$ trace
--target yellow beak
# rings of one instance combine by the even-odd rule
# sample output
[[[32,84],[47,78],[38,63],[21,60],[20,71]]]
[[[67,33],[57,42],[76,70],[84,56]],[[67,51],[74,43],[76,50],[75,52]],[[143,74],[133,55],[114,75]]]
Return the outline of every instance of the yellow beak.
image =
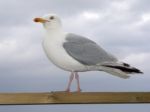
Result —
[[[41,18],[33,18],[35,19],[32,21],[37,22],[43,23],[48,22],[48,20]]]

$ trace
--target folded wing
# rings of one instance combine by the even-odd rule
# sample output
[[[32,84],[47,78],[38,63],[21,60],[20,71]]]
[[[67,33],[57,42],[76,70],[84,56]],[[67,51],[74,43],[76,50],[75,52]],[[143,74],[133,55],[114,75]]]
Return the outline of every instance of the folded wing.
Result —
[[[85,65],[95,65],[100,64],[104,62],[114,62],[118,60],[113,56],[101,48],[101,47],[91,40],[75,34],[69,33],[68,35],[67,33],[66,41],[63,45],[64,48],[68,54],[79,62]]]

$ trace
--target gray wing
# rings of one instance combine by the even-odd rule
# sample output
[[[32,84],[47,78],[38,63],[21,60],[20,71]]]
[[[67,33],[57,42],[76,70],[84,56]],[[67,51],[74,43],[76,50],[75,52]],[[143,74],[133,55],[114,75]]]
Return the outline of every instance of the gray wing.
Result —
[[[88,39],[81,36],[75,34],[69,33],[66,37],[66,41],[63,45],[64,48],[68,54],[79,62],[85,65],[94,65],[99,64],[104,62],[108,62],[117,61],[117,59],[115,57],[110,54],[109,54],[105,51],[99,46],[94,42]]]

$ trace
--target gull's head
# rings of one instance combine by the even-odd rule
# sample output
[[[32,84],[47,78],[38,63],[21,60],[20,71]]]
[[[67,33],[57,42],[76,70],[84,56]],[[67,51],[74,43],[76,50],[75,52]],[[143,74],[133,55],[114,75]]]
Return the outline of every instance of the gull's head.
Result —
[[[40,17],[34,18],[34,22],[38,22],[43,24],[44,28],[46,28],[48,30],[57,29],[61,28],[61,21],[59,17],[55,14],[48,14],[46,15],[42,16],[44,17]]]

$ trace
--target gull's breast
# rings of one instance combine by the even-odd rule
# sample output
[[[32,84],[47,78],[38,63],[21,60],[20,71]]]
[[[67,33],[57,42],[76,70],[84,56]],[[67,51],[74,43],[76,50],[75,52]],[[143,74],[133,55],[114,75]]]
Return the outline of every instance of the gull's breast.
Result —
[[[61,38],[57,39],[55,38],[51,39],[53,38],[45,38],[43,42],[43,47],[45,52],[47,56],[53,64],[54,64],[60,68],[68,71],[86,71],[87,69],[88,68],[84,65],[80,63],[69,55],[65,50],[63,46],[63,42],[65,42],[65,39]]]

